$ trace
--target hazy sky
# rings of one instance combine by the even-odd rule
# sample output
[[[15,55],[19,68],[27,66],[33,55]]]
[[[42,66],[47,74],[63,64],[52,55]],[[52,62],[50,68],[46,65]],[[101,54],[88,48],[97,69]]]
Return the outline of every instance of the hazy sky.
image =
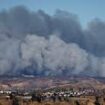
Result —
[[[53,14],[56,9],[60,9],[69,11],[73,13],[77,14],[82,24],[85,25],[86,23],[94,18],[102,18],[100,19],[105,20],[105,12],[104,14],[105,6],[105,0],[0,0],[0,10],[5,9],[10,8],[17,5],[24,5],[28,7],[29,9],[34,10],[40,9],[44,10],[48,13]]]

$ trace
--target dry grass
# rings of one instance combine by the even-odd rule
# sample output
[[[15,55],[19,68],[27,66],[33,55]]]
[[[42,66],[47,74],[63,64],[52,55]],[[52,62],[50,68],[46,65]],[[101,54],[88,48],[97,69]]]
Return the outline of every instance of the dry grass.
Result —
[[[11,100],[4,99],[0,99],[0,105],[11,105]]]

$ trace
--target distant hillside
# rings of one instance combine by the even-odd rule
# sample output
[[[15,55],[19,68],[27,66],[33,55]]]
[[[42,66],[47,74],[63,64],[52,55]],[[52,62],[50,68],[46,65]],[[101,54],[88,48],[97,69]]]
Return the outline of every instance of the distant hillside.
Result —
[[[67,77],[29,77],[31,76],[27,77],[2,77],[4,76],[0,77],[0,89],[7,89],[5,90],[12,89],[35,89],[40,88],[45,89],[49,88],[62,87],[69,88],[67,87],[78,88],[88,88],[101,89],[105,89],[105,78],[100,78],[84,77],[79,77],[75,76]]]

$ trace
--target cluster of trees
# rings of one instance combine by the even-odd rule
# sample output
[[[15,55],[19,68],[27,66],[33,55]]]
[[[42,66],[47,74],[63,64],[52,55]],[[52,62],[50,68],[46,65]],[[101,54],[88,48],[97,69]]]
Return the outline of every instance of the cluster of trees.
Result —
[[[51,96],[52,102],[51,100],[48,102],[51,102],[51,105],[56,104],[57,101],[58,104],[62,102],[64,103],[65,101],[65,105],[67,104],[68,105],[68,104],[73,105],[105,105],[99,100],[102,99],[102,96],[101,98],[97,96],[96,95],[95,100],[96,101],[92,102],[89,100],[86,101],[86,99],[84,103],[83,104],[81,100],[74,100],[70,99],[70,101],[66,96],[63,101],[59,96],[56,100],[56,95],[57,97],[56,92],[53,96],[52,98]],[[32,98],[30,100],[24,101],[28,103],[28,105],[30,105],[30,101],[32,103],[36,102],[40,104],[41,102],[42,105],[46,105],[46,101],[44,104],[44,100],[42,96],[40,95],[42,94],[37,94],[33,93],[32,96]],[[21,103],[19,98],[16,98],[18,97],[13,94],[8,95],[10,96],[11,104],[9,105],[20,105],[23,103]],[[105,99],[103,98],[103,102],[105,102]],[[0,103],[0,105],[2,105],[2,103]],[[48,104],[50,105],[50,103]]]

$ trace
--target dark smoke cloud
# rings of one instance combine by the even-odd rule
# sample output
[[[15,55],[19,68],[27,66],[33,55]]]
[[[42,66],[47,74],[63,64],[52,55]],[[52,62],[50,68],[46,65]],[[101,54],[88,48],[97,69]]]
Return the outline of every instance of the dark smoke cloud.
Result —
[[[83,29],[80,24],[78,18],[75,14],[70,13],[66,11],[58,10],[56,12],[53,16],[47,15],[44,11],[40,10],[36,12],[29,11],[26,7],[22,6],[19,6],[12,8],[9,10],[5,10],[1,12],[0,13],[0,73],[1,75],[8,74],[18,75],[22,74],[43,75],[68,75],[77,74],[84,75],[101,76],[105,76],[105,23],[99,19],[95,19],[91,21],[88,25],[86,29]]]
[[[86,49],[92,53],[98,56],[104,56],[105,54],[105,22],[104,22],[99,19],[95,19],[88,24],[88,28],[86,30],[84,34],[85,34],[86,40],[85,38],[86,42]]]

